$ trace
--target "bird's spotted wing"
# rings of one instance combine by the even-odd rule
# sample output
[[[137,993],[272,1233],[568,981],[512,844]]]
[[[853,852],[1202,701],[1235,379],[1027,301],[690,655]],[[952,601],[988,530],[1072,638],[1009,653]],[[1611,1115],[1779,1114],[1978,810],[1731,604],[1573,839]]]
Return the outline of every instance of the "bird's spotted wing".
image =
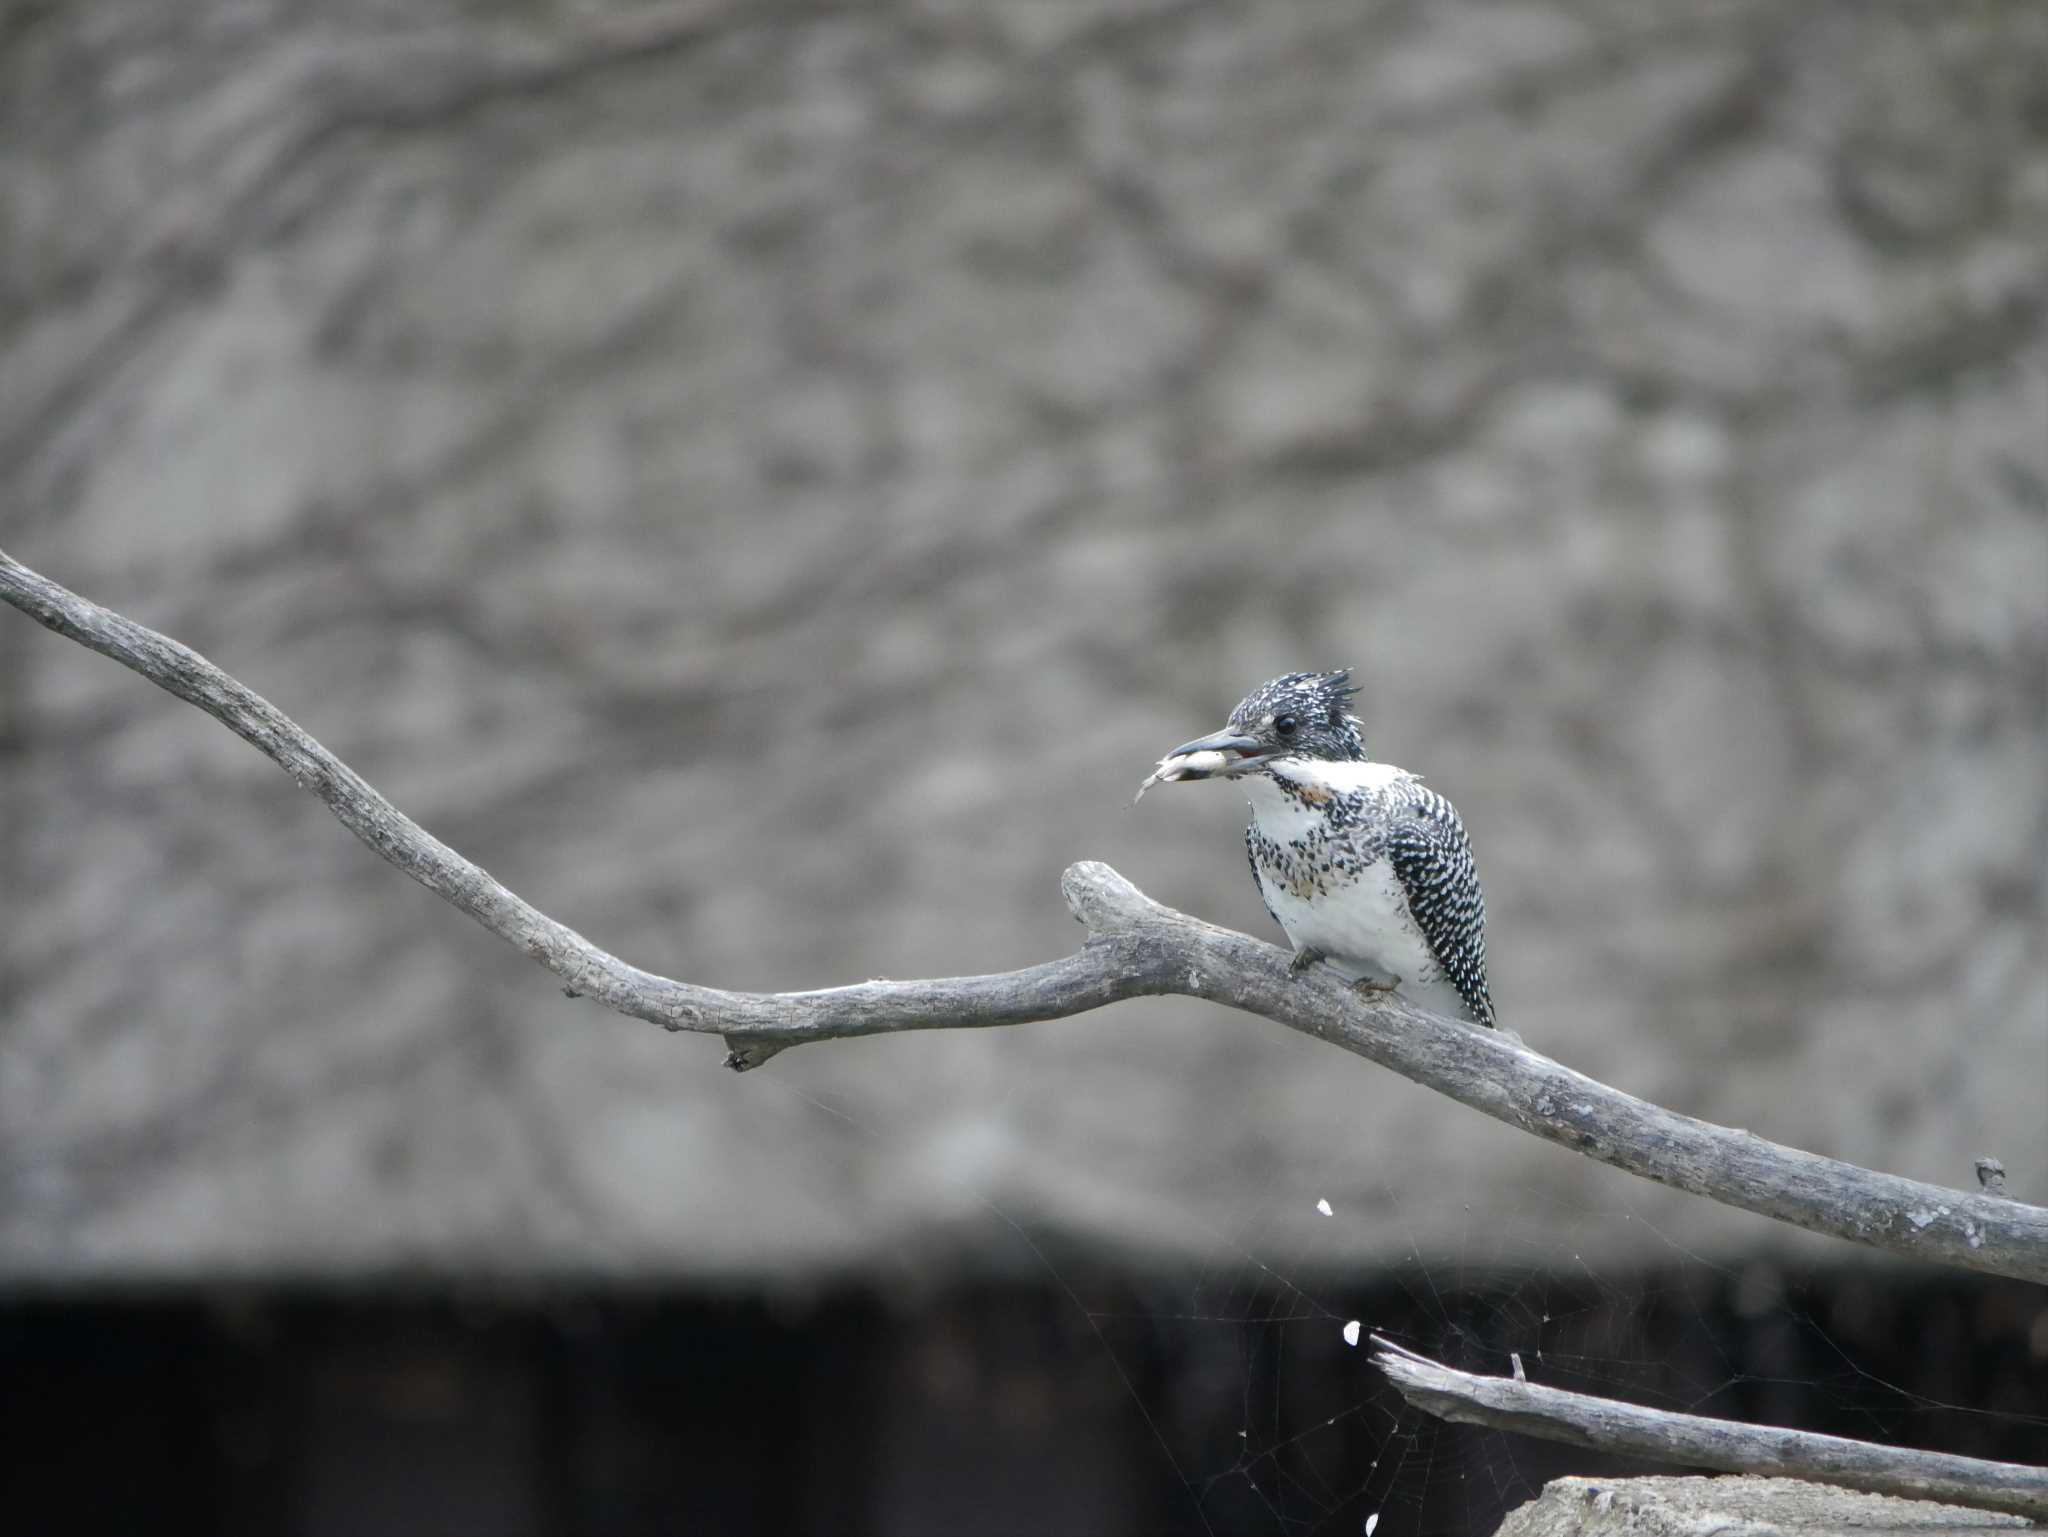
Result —
[[[1275,924],[1285,930],[1266,895],[1265,881],[1261,873],[1256,848],[1256,827],[1248,824],[1245,836],[1246,853],[1256,887],[1260,893],[1263,905]]]
[[[1391,819],[1386,838],[1391,865],[1407,896],[1409,909],[1430,950],[1478,1023],[1490,1027],[1495,1023],[1487,979],[1482,891],[1464,826],[1456,811],[1445,798],[1417,782],[1411,787],[1409,805]]]

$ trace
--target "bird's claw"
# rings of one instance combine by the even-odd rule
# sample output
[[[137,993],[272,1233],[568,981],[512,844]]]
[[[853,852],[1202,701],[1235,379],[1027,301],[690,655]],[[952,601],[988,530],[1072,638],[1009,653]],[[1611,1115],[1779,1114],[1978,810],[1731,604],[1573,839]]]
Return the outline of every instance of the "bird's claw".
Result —
[[[1400,985],[1399,977],[1389,981],[1379,981],[1368,978],[1360,978],[1352,983],[1353,990],[1364,996],[1377,996],[1389,994],[1395,991]]]
[[[1295,973],[1301,973],[1317,963],[1327,958],[1325,952],[1309,946],[1304,946],[1296,951],[1290,959],[1289,970]]]

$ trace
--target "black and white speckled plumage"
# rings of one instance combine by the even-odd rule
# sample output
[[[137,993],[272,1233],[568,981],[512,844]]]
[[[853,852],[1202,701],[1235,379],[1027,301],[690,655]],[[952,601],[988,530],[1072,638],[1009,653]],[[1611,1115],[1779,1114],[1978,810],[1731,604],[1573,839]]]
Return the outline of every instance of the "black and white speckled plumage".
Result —
[[[1368,760],[1356,720],[1346,712],[1351,693],[1346,672],[1288,674],[1251,693],[1232,713],[1227,731],[1205,742],[1233,738],[1246,766],[1222,771],[1242,780],[1254,812],[1245,838],[1249,861],[1268,910],[1305,957],[1320,957],[1353,981],[1393,985],[1426,1007],[1490,1026],[1495,1024],[1487,981],[1483,897],[1465,829],[1452,803],[1404,770]]]

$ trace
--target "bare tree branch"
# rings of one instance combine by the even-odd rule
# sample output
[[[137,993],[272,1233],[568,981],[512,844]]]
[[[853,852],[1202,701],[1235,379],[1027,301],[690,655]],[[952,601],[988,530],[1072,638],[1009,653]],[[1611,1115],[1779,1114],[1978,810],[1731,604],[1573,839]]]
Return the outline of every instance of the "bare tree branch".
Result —
[[[277,763],[378,854],[558,975],[569,991],[666,1028],[723,1034],[732,1048],[729,1065],[743,1070],[801,1042],[910,1030],[1008,1025],[1072,1015],[1141,995],[1195,996],[1254,1013],[1356,1053],[1507,1124],[1645,1178],[1806,1229],[1901,1254],[2048,1283],[2048,1209],[1871,1171],[1672,1112],[1613,1089],[1540,1055],[1507,1035],[1428,1015],[1395,999],[1365,1000],[1324,969],[1292,973],[1286,951],[1162,907],[1099,862],[1077,863],[1064,876],[1065,899],[1090,936],[1079,951],[1062,959],[997,975],[866,983],[810,992],[753,995],[697,986],[633,968],[535,908],[413,822],[273,705],[188,648],[72,593],[0,553],[0,596],[47,627],[111,658],[214,716]]]
[[[2048,1516],[2048,1469],[1882,1445],[1820,1434],[1657,1410],[1514,1379],[1481,1376],[1451,1369],[1375,1335],[1373,1360],[1411,1404],[1437,1417],[1655,1461],[1739,1473],[1782,1476],[1869,1492],[1933,1500],[2039,1518]]]

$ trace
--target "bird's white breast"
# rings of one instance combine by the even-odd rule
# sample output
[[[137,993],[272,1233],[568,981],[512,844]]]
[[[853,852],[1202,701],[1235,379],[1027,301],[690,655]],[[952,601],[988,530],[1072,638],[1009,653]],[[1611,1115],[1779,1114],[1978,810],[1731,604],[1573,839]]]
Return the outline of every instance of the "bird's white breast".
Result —
[[[1363,829],[1348,842],[1353,868],[1332,870],[1324,891],[1294,889],[1262,868],[1259,879],[1266,902],[1296,948],[1311,947],[1324,953],[1332,967],[1349,980],[1400,981],[1402,991],[1426,1008],[1462,1017],[1465,1009],[1410,914],[1406,893],[1386,856],[1367,853],[1371,832]],[[1300,846],[1328,823],[1321,811],[1260,774],[1244,779],[1258,833],[1278,846]],[[1341,794],[1382,792],[1413,777],[1389,764],[1286,760],[1271,766],[1297,786]]]

